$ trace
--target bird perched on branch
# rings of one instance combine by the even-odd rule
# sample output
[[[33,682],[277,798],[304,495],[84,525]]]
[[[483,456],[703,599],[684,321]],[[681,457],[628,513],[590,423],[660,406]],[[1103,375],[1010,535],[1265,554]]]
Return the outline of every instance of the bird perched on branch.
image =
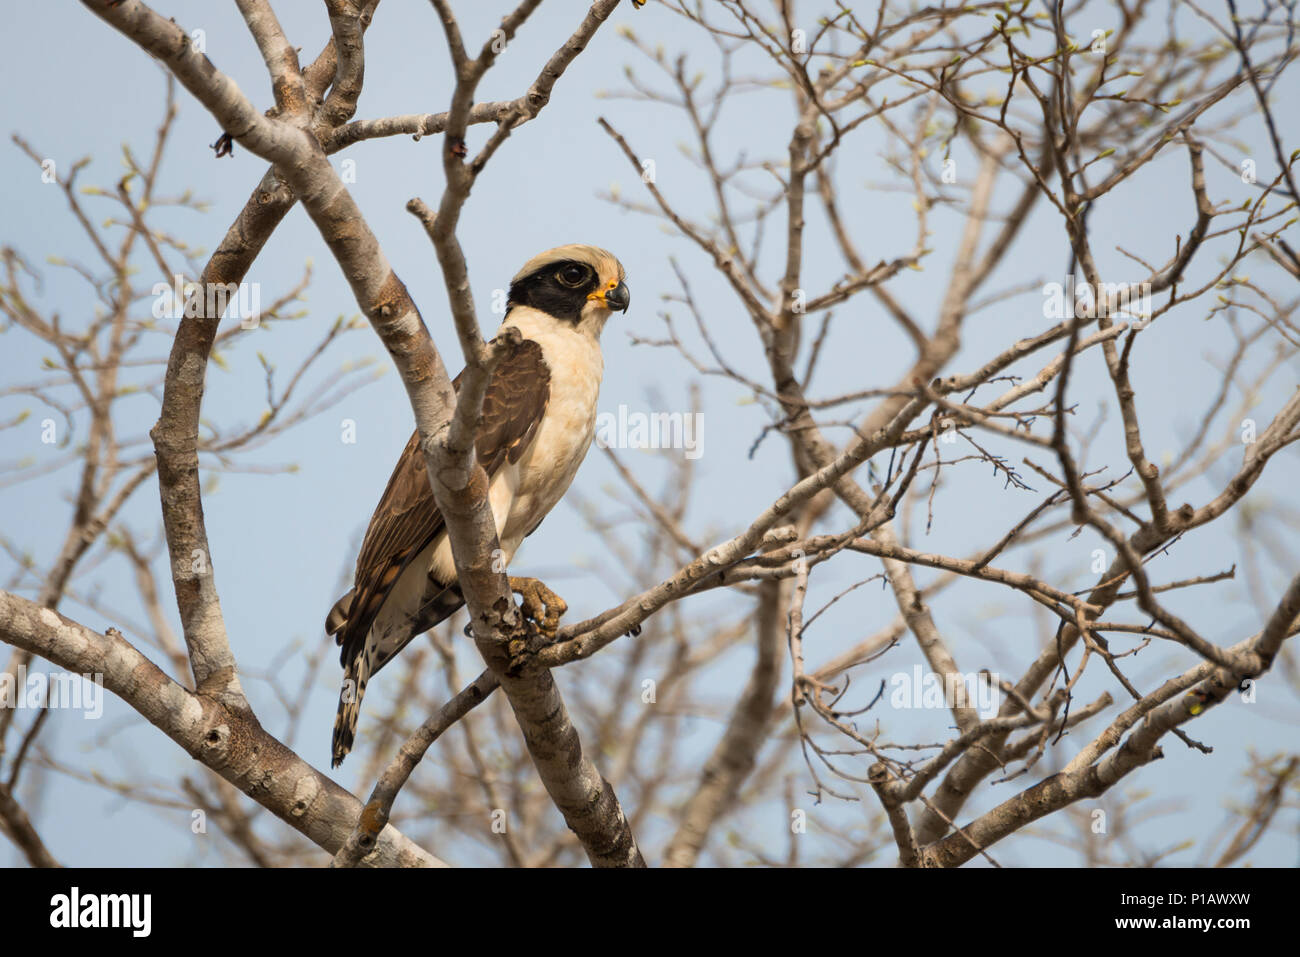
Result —
[[[489,497],[505,565],[565,493],[593,441],[603,362],[598,339],[612,310],[626,312],[630,300],[623,267],[612,254],[592,246],[574,244],[545,251],[532,259],[512,278],[501,332],[518,331],[501,339],[506,350],[488,381],[476,442],[477,457],[489,477]],[[326,618],[326,633],[337,636],[345,675],[333,731],[332,765],[337,767],[352,748],[366,683],[411,640],[449,617],[463,605],[447,531],[433,496],[417,430],[406,445],[369,523],[357,562],[353,588],[337,601]],[[522,595],[524,614],[552,636],[567,605],[537,579],[510,577],[510,588]]]

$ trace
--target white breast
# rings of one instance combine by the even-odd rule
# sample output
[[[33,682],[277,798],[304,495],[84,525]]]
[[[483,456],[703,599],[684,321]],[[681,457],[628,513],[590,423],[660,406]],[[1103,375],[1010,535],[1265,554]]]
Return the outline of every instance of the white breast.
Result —
[[[525,338],[538,342],[551,373],[549,403],[528,450],[516,463],[504,462],[490,484],[489,494],[505,563],[509,562],[525,537],[559,501],[567,490],[593,441],[603,363],[596,332],[557,320],[527,307],[515,307],[503,325],[517,327]],[[443,535],[433,549],[431,564],[436,574],[445,581],[455,576],[449,541]]]

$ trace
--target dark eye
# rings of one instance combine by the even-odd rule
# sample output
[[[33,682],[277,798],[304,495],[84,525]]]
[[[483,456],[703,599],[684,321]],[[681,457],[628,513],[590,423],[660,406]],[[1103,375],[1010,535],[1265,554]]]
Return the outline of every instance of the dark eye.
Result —
[[[589,278],[589,269],[585,266],[578,264],[570,264],[560,269],[556,274],[557,281],[566,286],[576,287],[584,283]]]

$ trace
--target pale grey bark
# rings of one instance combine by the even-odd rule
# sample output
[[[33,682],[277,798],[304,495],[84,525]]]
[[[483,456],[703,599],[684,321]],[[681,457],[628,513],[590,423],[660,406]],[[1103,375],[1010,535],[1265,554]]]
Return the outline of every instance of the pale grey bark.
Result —
[[[102,675],[103,685],[195,758],[332,855],[342,847],[361,812],[361,801],[314,768],[264,729],[247,710],[229,708],[214,697],[184,689],[115,632],[100,634],[36,603],[0,591],[0,640],[39,656],[76,675]],[[443,862],[389,826],[379,836],[373,853],[362,862],[371,866],[443,866]]]

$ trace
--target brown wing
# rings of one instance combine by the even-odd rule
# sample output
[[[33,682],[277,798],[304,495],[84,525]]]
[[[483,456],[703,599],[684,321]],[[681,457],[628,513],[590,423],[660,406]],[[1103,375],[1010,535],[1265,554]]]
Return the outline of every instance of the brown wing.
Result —
[[[367,529],[357,562],[352,599],[342,622],[332,611],[326,630],[338,630],[337,641],[343,647],[342,660],[345,666],[360,648],[374,618],[402,571],[445,527],[433,496],[416,430],[404,448]],[[535,433],[544,414],[550,392],[550,372],[538,343],[524,338],[504,356],[495,370],[484,395],[483,412],[476,444],[477,456],[490,478],[505,461],[516,462]],[[458,390],[461,378],[458,374],[452,385]]]
[[[544,360],[541,348],[534,340],[522,339],[497,366],[484,396],[482,416],[476,442],[478,459],[490,477],[496,474],[503,461],[517,462],[528,446],[541,423],[550,396],[550,370]],[[454,382],[458,390],[460,376]]]

